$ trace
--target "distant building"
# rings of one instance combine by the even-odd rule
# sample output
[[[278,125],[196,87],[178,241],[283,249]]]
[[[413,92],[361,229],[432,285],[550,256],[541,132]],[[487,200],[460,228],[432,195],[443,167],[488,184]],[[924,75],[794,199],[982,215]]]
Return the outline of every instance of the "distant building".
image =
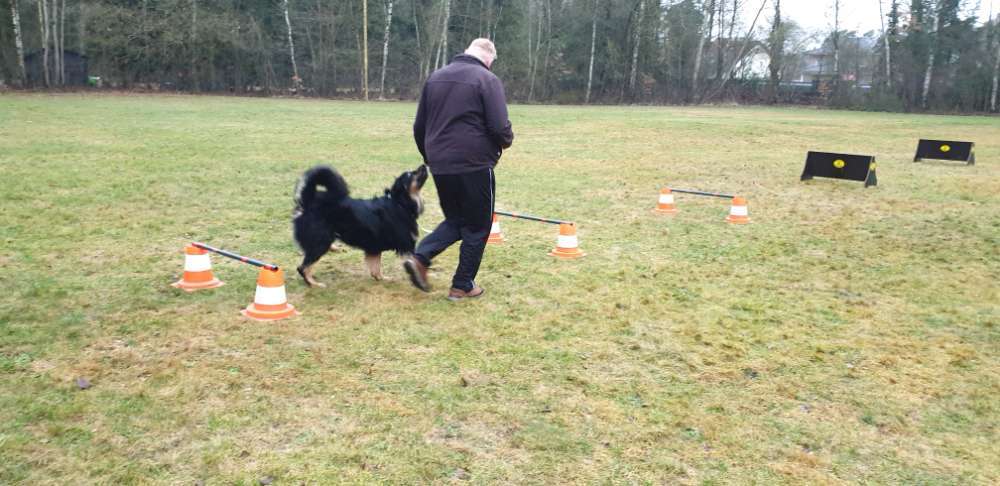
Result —
[[[769,78],[770,74],[769,70],[771,58],[765,46],[761,44],[755,44],[744,57],[736,68],[735,77],[739,79],[758,79]]]
[[[72,51],[66,50],[63,57],[64,61],[66,81],[65,86],[87,86],[88,74],[87,57],[76,52]],[[45,81],[43,67],[43,60],[44,56],[42,51],[36,51],[25,56],[25,67],[29,86],[44,86]],[[54,70],[50,64],[52,84],[55,85],[54,78]],[[55,52],[49,52],[49,61],[51,64]]]

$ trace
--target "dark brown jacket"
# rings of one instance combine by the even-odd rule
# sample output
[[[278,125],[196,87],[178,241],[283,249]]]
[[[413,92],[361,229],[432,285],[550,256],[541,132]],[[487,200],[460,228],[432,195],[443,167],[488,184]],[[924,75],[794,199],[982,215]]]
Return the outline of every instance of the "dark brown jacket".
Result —
[[[494,167],[500,158],[503,149],[511,146],[513,139],[512,127],[509,120],[503,83],[481,61],[470,55],[462,54],[455,57],[450,64],[432,73],[425,85],[421,96],[413,128],[415,142],[425,162],[435,175],[461,174]]]

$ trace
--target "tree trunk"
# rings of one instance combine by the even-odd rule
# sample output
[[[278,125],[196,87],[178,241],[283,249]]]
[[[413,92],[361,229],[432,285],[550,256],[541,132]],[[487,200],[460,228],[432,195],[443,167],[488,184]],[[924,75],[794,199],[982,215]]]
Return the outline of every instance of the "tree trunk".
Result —
[[[422,79],[418,80],[421,81],[425,75],[424,53],[423,51],[419,26],[419,21],[416,8],[417,1],[412,1],[412,10],[414,23],[415,37],[417,49],[419,66],[418,67],[418,76]]]
[[[22,87],[27,86],[27,78],[26,69],[24,61],[24,51],[23,42],[20,24],[20,17],[17,5],[17,0],[11,0],[12,20],[15,37],[15,44],[20,77]]]
[[[321,58],[321,54],[317,53],[316,47],[316,43],[313,38],[312,28],[310,26],[311,22],[307,21],[303,23],[306,35],[307,47],[309,52],[311,72],[311,85],[318,93],[322,93],[321,72],[322,63]],[[319,21],[319,45],[323,46],[322,31],[322,21],[318,5],[316,14]]]
[[[51,4],[49,7],[49,16],[52,56],[52,67],[51,80],[53,85],[58,86],[61,84],[59,75],[60,71],[59,42],[59,0],[51,0]]]
[[[369,101],[369,68],[368,63],[369,59],[368,52],[368,27],[367,4],[368,0],[361,0],[363,13],[362,26],[362,82],[363,96],[365,101]]]
[[[891,51],[889,34],[886,28],[882,5],[882,0],[878,0],[880,15],[880,23],[882,27],[882,32],[884,40],[885,58],[885,65],[886,85],[888,89],[892,88],[891,56]]]
[[[283,11],[287,29],[287,36],[289,48],[289,53],[293,71],[292,86],[296,93],[301,85],[301,79],[297,67],[294,47],[293,32],[289,15],[289,5],[288,0],[283,0]]]
[[[934,17],[934,23],[933,28],[930,34],[931,36],[927,67],[924,78],[921,102],[923,109],[927,110],[928,106],[929,95],[932,79],[937,47],[938,32],[940,19],[940,2],[936,2],[933,13]]]
[[[546,46],[543,64],[541,89],[543,98],[548,94],[547,87],[549,86],[548,69],[553,35],[552,34],[552,13],[551,0],[543,0],[546,20]]]
[[[384,100],[387,60],[389,53],[390,30],[391,28],[393,4],[393,0],[387,0],[386,19],[382,56],[382,61],[380,85],[379,99]]]
[[[448,33],[449,29],[451,4],[450,0],[445,0],[444,7],[444,18],[442,24],[441,34],[437,58],[435,62],[435,69],[436,69],[447,64],[448,48]]]
[[[834,30],[832,38],[834,53],[834,63],[835,85],[839,85],[840,74],[839,53],[839,22],[840,0],[834,0]]]
[[[501,3],[498,7],[496,19],[494,23],[491,35],[489,37],[491,41],[494,41],[496,36],[496,32],[498,28],[501,18],[502,18],[503,4]]]
[[[541,48],[541,41],[544,11],[544,9],[538,19],[538,24],[534,46],[534,53],[529,52],[530,57],[529,62],[530,66],[529,83],[529,89],[528,100],[529,102],[533,101],[535,80]],[[530,44],[531,27],[529,24],[529,46]]]
[[[769,98],[771,103],[777,103],[784,50],[784,35],[781,16],[780,0],[774,0],[775,4],[775,16],[772,27],[770,43],[770,51],[769,55],[770,59],[769,69],[770,79],[770,89]]]
[[[731,39],[733,25],[735,24],[736,6],[734,1],[734,17],[733,21],[730,25],[730,31],[728,36],[724,35],[725,25],[725,0],[717,0],[716,2],[718,7],[716,16],[718,20],[717,25],[716,44],[716,80],[721,79],[723,68],[725,55],[724,51],[724,47],[728,40]]]
[[[642,26],[645,8],[645,0],[639,0],[639,11],[636,23],[633,49],[632,56],[632,63],[629,78],[629,89],[630,95],[634,100],[635,96],[635,88],[637,73],[638,57],[641,40]]]
[[[193,91],[197,92],[199,89],[197,75],[197,57],[196,53],[197,31],[197,0],[191,0],[192,10],[191,32],[190,49],[190,80]]]
[[[703,31],[706,24],[703,19],[699,32],[699,42],[695,57],[694,71],[692,81],[691,94],[693,99],[696,95],[698,91],[698,81],[700,73],[706,35]],[[711,31],[714,25],[715,5],[716,0],[712,0],[708,9],[710,13],[708,22],[709,30],[707,37],[711,38]]]
[[[49,49],[50,43],[49,16],[47,0],[39,0],[39,14],[40,32],[42,36],[43,58],[43,73],[45,86],[50,88],[51,82],[49,64]]]
[[[590,101],[593,75],[596,39],[596,29],[598,5],[599,0],[595,0],[594,5],[594,11],[592,17],[592,38],[588,74],[588,78],[585,99],[585,104],[589,104]]]
[[[59,67],[59,81],[61,85],[65,86],[66,82],[65,75],[65,26],[65,16],[66,0],[61,0],[60,12],[58,45]]]
[[[992,112],[997,112],[998,91],[1000,88],[1000,37],[999,35],[996,50],[996,58],[994,62],[992,82],[992,91],[990,108]],[[996,29],[1000,32],[1000,16],[998,16]]]

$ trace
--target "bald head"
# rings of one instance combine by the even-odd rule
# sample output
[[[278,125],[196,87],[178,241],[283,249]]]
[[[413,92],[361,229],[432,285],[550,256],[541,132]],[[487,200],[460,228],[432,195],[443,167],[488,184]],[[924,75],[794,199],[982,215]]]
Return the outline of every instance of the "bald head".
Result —
[[[475,57],[484,63],[489,69],[497,56],[495,46],[491,40],[483,38],[479,38],[472,41],[469,46],[465,51],[465,54]]]

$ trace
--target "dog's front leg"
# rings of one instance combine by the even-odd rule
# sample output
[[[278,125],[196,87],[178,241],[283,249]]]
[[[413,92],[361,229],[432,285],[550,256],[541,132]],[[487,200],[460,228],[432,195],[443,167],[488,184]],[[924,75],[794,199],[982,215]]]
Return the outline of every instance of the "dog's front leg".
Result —
[[[383,279],[381,268],[381,253],[374,254],[366,254],[365,259],[366,264],[369,272],[373,279],[379,281]]]

